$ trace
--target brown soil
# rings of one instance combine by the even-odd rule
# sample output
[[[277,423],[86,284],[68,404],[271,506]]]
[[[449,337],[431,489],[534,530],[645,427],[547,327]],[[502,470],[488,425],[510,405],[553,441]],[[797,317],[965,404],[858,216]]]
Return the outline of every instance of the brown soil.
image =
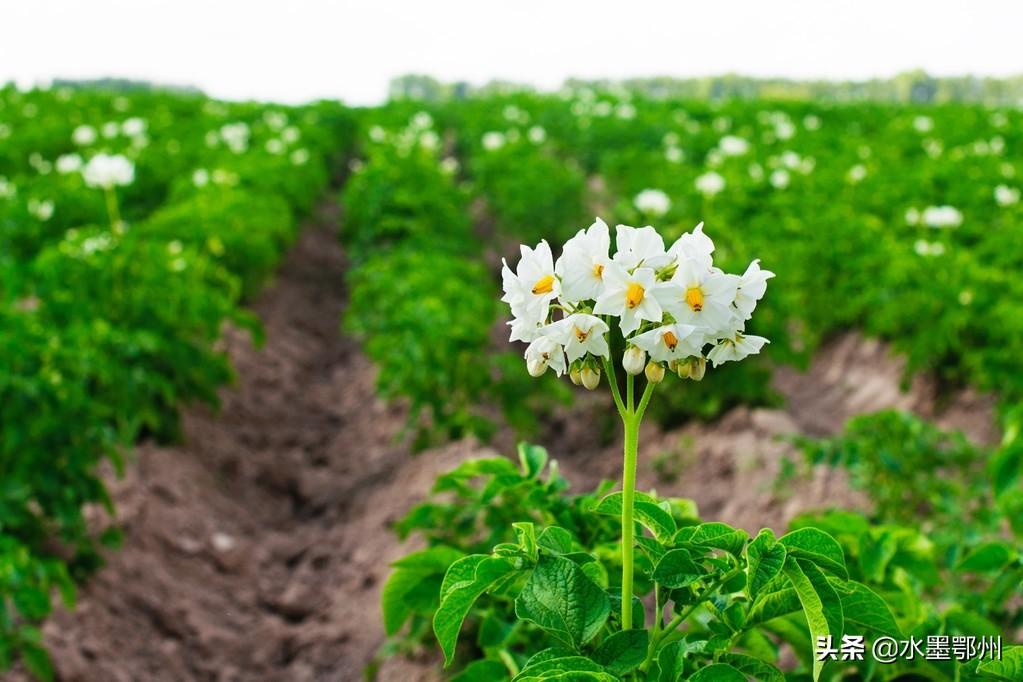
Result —
[[[190,409],[185,418],[186,443],[180,447],[141,446],[126,478],[114,486],[126,543],[82,590],[77,611],[56,613],[44,629],[61,681],[299,680],[357,680],[383,640],[377,601],[390,562],[403,552],[387,525],[428,492],[434,476],[465,458],[495,452],[468,440],[413,456],[397,439],[405,414],[373,397],[374,370],[354,342],[339,333],[338,320],[344,306],[343,256],[336,240],[337,211],[328,206],[305,232],[271,287],[254,306],[266,325],[267,345],[256,351],[238,334],[226,340],[240,377],[236,386],[224,392],[220,414]],[[800,510],[832,504],[861,504],[836,472],[821,470],[795,494],[770,485],[790,447],[780,436],[793,433],[833,433],[852,415],[895,405],[935,416],[934,389],[921,381],[900,392],[901,365],[881,345],[850,334],[825,348],[808,373],[779,370],[775,386],[789,400],[785,409],[736,409],[713,424],[697,424],[665,433],[650,425],[642,436],[640,486],[696,499],[705,518],[717,518],[754,530],[764,524],[780,528]],[[601,446],[591,433],[589,416],[608,405],[587,393],[570,413],[555,420],[547,443],[578,491],[618,474],[620,444]],[[995,438],[990,401],[965,392],[939,418],[985,442]],[[379,679],[406,682],[436,679],[436,659],[427,654],[424,660],[387,662]],[[674,483],[659,476],[654,462],[678,475]],[[497,440],[503,450],[513,439],[504,433]]]

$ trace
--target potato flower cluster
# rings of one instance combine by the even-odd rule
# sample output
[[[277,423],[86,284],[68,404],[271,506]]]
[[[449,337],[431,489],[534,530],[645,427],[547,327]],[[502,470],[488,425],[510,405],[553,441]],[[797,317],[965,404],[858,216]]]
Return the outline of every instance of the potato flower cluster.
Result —
[[[559,376],[568,371],[573,381],[592,390],[599,385],[602,364],[610,358],[610,333],[620,331],[626,348],[621,365],[631,376],[645,372],[649,381],[659,383],[668,369],[682,378],[702,379],[708,359],[714,367],[758,353],[769,340],[746,333],[745,328],[774,273],[762,269],[755,259],[742,275],[726,273],[713,265],[714,244],[699,225],[666,249],[664,240],[653,227],[616,226],[616,252],[611,255],[609,227],[600,219],[568,240],[556,262],[546,240],[532,248],[521,246],[521,257],[514,271],[504,262],[502,300],[511,306],[511,340],[527,342],[525,358],[530,375],[540,376],[550,368]]]

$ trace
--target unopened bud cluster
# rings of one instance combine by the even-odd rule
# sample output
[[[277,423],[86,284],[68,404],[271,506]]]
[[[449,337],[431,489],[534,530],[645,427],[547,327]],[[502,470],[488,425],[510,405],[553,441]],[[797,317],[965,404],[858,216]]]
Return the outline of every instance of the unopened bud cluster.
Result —
[[[504,301],[512,307],[511,340],[528,342],[525,357],[529,374],[541,377],[549,368],[559,376],[567,372],[574,383],[593,390],[600,384],[602,364],[610,358],[609,332],[621,333],[625,348],[621,367],[630,375],[644,374],[650,383],[660,383],[669,371],[682,379],[703,380],[708,359],[714,367],[758,353],[768,340],[745,333],[745,326],[766,291],[767,281],[775,274],[762,269],[755,259],[741,276],[725,273],[713,265],[714,244],[699,225],[667,248],[654,227],[616,226],[616,252],[611,256],[609,227],[598,218],[593,225],[570,238],[556,262],[546,240],[533,249],[521,245],[521,258],[513,273],[505,261],[503,271]]]

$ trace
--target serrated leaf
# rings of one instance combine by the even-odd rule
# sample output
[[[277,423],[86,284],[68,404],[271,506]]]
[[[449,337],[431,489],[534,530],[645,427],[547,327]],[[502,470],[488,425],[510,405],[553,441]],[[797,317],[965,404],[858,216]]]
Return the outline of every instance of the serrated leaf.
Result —
[[[684,587],[700,579],[706,574],[705,570],[693,560],[689,551],[684,549],[674,549],[665,553],[654,567],[652,577],[655,582],[672,589]]]
[[[604,640],[594,653],[594,659],[606,668],[608,672],[621,676],[633,670],[643,663],[648,652],[649,640],[649,633],[644,629],[632,629],[615,632]]]
[[[752,677],[761,682],[785,682],[785,675],[773,665],[750,655],[726,652],[719,656],[720,661],[730,665],[745,675]]]
[[[741,672],[732,666],[724,663],[716,663],[700,669],[688,678],[688,682],[747,682],[746,676]]]
[[[747,595],[754,601],[760,593],[781,571],[785,561],[786,553],[785,547],[777,542],[773,533],[767,529],[763,529],[747,547]]]
[[[440,604],[433,618],[433,629],[445,656],[445,666],[450,664],[463,621],[478,597],[498,581],[516,570],[514,563],[504,558],[481,555],[470,555],[455,562],[449,567],[442,584]]]
[[[610,612],[609,596],[573,562],[565,558],[542,555],[525,586],[515,601],[515,612],[519,618],[533,622],[577,650],[600,631]]]
[[[789,555],[812,562],[820,568],[829,571],[843,578],[848,578],[844,554],[841,545],[830,535],[814,527],[806,527],[791,532],[781,537],[779,541],[786,549]]]
[[[977,667],[977,671],[982,677],[1011,682],[1017,682],[1023,679],[1023,646],[1011,646],[1004,649],[1000,660],[992,660],[983,662]]]
[[[811,642],[817,642],[822,637],[830,637],[835,641],[839,641],[843,632],[843,613],[840,598],[816,564],[810,561],[789,556],[783,570],[795,590],[808,624]],[[820,661],[815,658],[813,665],[813,677],[815,681],[819,680],[825,661]]]
[[[669,542],[676,532],[676,525],[670,513],[660,507],[656,500],[648,495],[637,492],[634,498],[634,517],[638,522],[653,533],[654,537],[663,542]],[[620,517],[623,509],[623,493],[619,491],[610,494],[603,498],[593,510],[597,513]]]

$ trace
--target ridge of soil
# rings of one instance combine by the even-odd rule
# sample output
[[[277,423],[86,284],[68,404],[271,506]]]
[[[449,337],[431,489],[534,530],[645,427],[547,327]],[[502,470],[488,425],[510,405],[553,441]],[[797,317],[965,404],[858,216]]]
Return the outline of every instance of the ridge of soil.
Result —
[[[338,323],[345,304],[337,206],[327,205],[304,231],[272,284],[253,306],[266,328],[266,346],[255,350],[241,334],[229,334],[225,343],[239,373],[237,385],[222,392],[223,404],[217,415],[199,407],[185,411],[185,444],[176,447],[140,446],[124,480],[112,484],[125,536],[123,549],[110,553],[107,566],[82,588],[76,611],[58,611],[43,628],[60,681],[305,680],[357,681],[384,639],[377,600],[390,562],[407,550],[387,528],[428,491],[436,474],[469,457],[497,452],[468,439],[413,456],[398,440],[405,412],[374,397],[375,371],[353,340],[341,334]],[[790,448],[783,435],[835,433],[854,414],[893,406],[914,410],[987,443],[997,438],[990,399],[965,391],[939,414],[933,388],[921,379],[900,391],[901,363],[881,344],[849,333],[824,348],[806,373],[780,368],[774,385],[788,401],[783,409],[735,409],[717,421],[664,432],[644,424],[639,487],[695,498],[703,515],[754,530],[765,524],[780,528],[799,511],[838,504],[859,505],[865,501],[847,490],[840,472],[821,469],[796,494],[770,486]],[[580,394],[577,407],[554,418],[547,443],[576,491],[617,476],[621,443],[599,444],[586,413],[608,408],[592,394]],[[417,660],[387,660],[378,680],[437,680],[437,658],[426,652]],[[657,463],[684,463],[674,483],[658,477]],[[495,441],[503,451],[514,441],[506,432]]]

